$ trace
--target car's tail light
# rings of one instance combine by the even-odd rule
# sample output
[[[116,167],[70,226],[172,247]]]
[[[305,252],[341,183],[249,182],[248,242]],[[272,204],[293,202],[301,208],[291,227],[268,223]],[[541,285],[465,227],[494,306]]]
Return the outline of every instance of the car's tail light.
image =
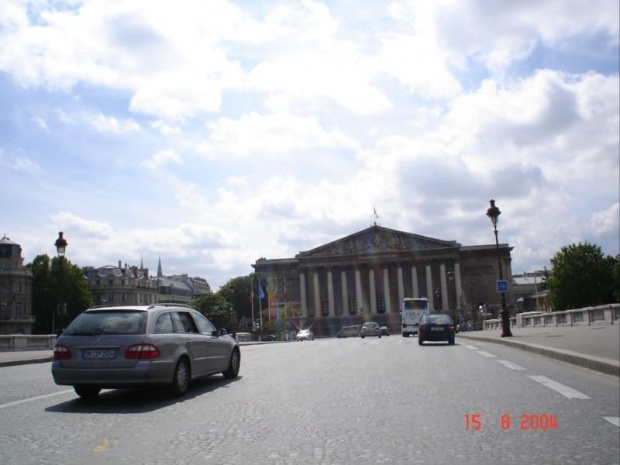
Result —
[[[426,326],[422,325],[420,325],[419,328],[419,332],[421,333],[426,331]]]
[[[56,345],[53,352],[53,359],[56,360],[67,360],[71,358],[71,354],[70,351],[67,347],[60,345]]]
[[[125,359],[138,359],[142,360],[147,359],[154,359],[160,356],[160,352],[156,346],[149,344],[137,344],[131,346],[126,350],[125,355]]]
[[[452,324],[450,327],[450,330],[451,332],[455,332],[455,328]]]

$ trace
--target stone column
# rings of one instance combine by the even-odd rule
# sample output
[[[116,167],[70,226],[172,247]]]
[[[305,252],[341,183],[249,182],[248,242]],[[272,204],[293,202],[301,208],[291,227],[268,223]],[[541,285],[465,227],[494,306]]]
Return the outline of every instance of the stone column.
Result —
[[[305,272],[300,271],[299,277],[300,287],[300,302],[302,314],[303,317],[308,317],[307,299],[306,292],[306,287]]]
[[[411,297],[417,298],[421,297],[420,296],[419,287],[418,282],[417,269],[415,265],[412,265],[411,271],[412,275],[412,284],[413,296]]]
[[[383,269],[383,281],[384,293],[385,307],[386,313],[392,313],[391,302],[390,290],[389,279],[389,275],[388,264],[385,264],[385,266]]]
[[[347,315],[348,313],[348,289],[347,282],[346,269],[344,266],[341,270],[341,279],[342,297],[342,301],[343,315]]]
[[[370,298],[370,315],[377,315],[376,294],[376,289],[374,269],[373,270],[372,265],[369,269],[369,284],[370,290],[369,288]]]
[[[361,285],[361,279],[360,270],[359,266],[355,266],[355,281],[356,297],[356,301],[357,307],[356,311],[357,313],[361,307],[362,309],[363,303],[363,297]]]
[[[403,301],[404,297],[404,286],[403,275],[402,264],[398,262],[397,269],[398,291],[398,303],[397,308],[396,310],[400,309],[400,307]]]
[[[427,263],[425,269],[426,267],[426,276],[427,292],[427,296],[429,304],[429,308],[431,311],[434,310],[433,288],[432,279],[431,264]]]
[[[320,299],[321,297],[319,285],[319,271],[318,267],[313,270],[313,284],[314,298],[315,318],[319,318],[322,317],[321,301]]]
[[[440,262],[440,277],[441,293],[441,297],[442,305],[443,309],[448,309],[449,306],[447,283],[445,266],[445,262]]]
[[[457,301],[456,305],[457,309],[461,309],[461,301],[462,287],[460,269],[460,263],[455,261],[454,266],[454,271],[456,291]]]
[[[328,269],[327,274],[328,297],[329,313],[330,317],[335,315],[335,305],[334,292],[333,281],[332,268],[331,265]]]

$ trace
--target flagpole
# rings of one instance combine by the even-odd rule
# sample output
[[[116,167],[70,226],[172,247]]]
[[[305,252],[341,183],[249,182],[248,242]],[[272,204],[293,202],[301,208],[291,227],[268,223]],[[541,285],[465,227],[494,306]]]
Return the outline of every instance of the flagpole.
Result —
[[[262,332],[263,323],[262,318],[262,303],[261,290],[262,290],[260,282],[260,277],[258,277],[259,299],[259,341],[260,339],[260,335]]]
[[[251,276],[250,285],[250,293],[251,305],[252,325],[252,332],[254,332],[256,328],[255,327],[255,322],[254,301],[253,282],[253,278]]]

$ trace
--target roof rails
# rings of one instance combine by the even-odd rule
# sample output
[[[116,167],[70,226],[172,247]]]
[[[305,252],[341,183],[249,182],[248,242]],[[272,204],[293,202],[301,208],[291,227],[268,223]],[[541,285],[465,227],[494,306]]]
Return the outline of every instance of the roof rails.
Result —
[[[162,306],[165,307],[182,307],[195,310],[195,308],[189,305],[180,303],[170,302],[159,302],[161,303],[154,304],[149,306],[148,309]]]

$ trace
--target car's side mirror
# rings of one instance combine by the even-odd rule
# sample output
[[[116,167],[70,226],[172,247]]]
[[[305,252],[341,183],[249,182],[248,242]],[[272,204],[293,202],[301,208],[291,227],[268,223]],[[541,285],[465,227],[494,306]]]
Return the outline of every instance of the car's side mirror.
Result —
[[[218,330],[218,336],[222,336],[227,335],[227,333],[226,329],[222,328]]]

